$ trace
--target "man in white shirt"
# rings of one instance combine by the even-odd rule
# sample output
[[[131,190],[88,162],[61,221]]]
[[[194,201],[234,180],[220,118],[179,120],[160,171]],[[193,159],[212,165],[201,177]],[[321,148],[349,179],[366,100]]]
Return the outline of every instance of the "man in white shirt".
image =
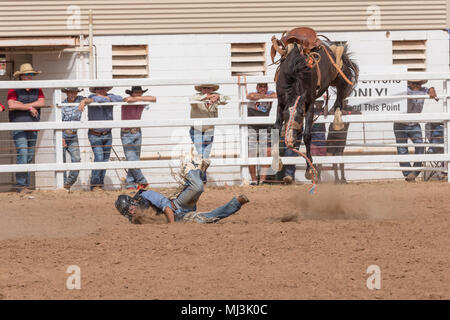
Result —
[[[219,88],[219,85],[213,84],[203,84],[195,86],[195,90],[199,92],[190,98],[191,110],[191,118],[218,118],[218,106],[227,104],[227,102],[231,99],[216,92]],[[204,125],[199,128],[190,127],[190,135],[193,143],[199,156],[205,159],[209,158],[214,137],[214,125]],[[202,175],[202,179],[206,184],[206,173]]]

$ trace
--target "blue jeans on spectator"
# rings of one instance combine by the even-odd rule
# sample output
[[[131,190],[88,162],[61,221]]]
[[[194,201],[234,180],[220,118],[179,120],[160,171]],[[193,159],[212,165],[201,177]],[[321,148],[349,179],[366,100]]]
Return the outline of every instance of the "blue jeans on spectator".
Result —
[[[211,152],[213,140],[214,138],[214,129],[208,130],[204,132],[194,129],[194,127],[190,127],[190,134],[192,142],[193,142],[197,152],[200,156],[205,159],[209,158]]]
[[[437,144],[443,144],[444,142],[444,127],[443,123],[438,125],[434,125],[431,132],[431,136],[430,143]],[[429,153],[442,153],[444,152],[444,148],[440,147],[430,147],[428,150]]]
[[[394,123],[394,133],[396,138],[396,142],[399,143],[406,144],[410,138],[414,143],[423,143],[422,132],[421,127],[418,123],[416,124],[412,124]],[[408,147],[397,147],[398,154],[408,154]],[[425,150],[425,147],[415,147],[415,154],[424,154]],[[408,162],[401,162],[400,165],[402,167],[411,167],[411,164]],[[421,167],[423,162],[415,162],[413,166],[416,167]],[[403,174],[406,178],[412,171],[403,171]],[[413,171],[416,176],[417,177],[421,171]]]
[[[112,135],[110,131],[108,134],[102,135],[100,136],[89,133],[88,136],[92,149],[94,153],[94,162],[106,162],[109,160],[112,146]],[[104,181],[106,170],[92,170],[91,177],[91,189],[97,186],[101,187],[104,185]]]
[[[127,161],[139,161],[141,152],[142,136],[141,131],[135,133],[129,132],[121,132],[121,138],[125,155]],[[146,184],[148,183],[143,174],[141,170],[136,168],[137,169],[128,169],[126,180],[126,188],[136,188],[138,184]]]
[[[190,127],[190,134],[192,142],[193,142],[197,152],[203,159],[209,158],[211,151],[214,138],[214,129],[211,129],[204,132],[194,129],[194,127]],[[202,180],[205,184],[207,181],[206,172],[202,172],[201,175]]]
[[[63,150],[63,161],[66,162],[66,151],[71,157],[71,163],[79,163],[81,160],[80,154],[79,143],[77,134],[69,134],[63,133],[63,138],[66,144]],[[79,170],[71,170],[68,175],[64,171],[64,185],[72,186],[76,181],[79,175]]]
[[[226,204],[209,212],[205,212],[199,213],[195,212],[197,208],[196,204],[204,190],[203,183],[201,176],[202,171],[198,169],[189,171],[185,187],[178,197],[173,201],[177,208],[175,212],[175,217],[176,221],[194,221],[200,223],[212,223],[229,216],[238,211],[241,207],[241,205],[235,196]],[[189,213],[194,212],[194,215]]]
[[[295,157],[299,155],[292,150],[286,147],[284,139],[284,134],[281,138],[280,146],[284,152],[282,153],[284,157]],[[296,165],[283,165],[284,172],[284,176],[288,176],[292,177],[293,181],[295,181],[295,177]],[[302,136],[302,132],[301,132],[297,134],[297,136],[296,141],[294,145],[294,148],[298,150],[299,147],[301,143]]]
[[[16,157],[16,164],[29,164],[32,162],[35,152],[35,146],[37,141],[38,131],[22,131],[16,130],[12,131],[13,139],[15,144],[17,156]],[[16,184],[18,189],[29,187],[30,183],[30,172],[16,172]]]

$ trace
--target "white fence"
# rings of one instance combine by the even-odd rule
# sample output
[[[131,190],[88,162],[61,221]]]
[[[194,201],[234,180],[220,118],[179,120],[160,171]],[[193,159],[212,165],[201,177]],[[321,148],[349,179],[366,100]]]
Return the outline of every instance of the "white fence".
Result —
[[[61,108],[56,108],[56,113],[55,121],[28,123],[0,123],[0,131],[25,130],[52,130],[54,134],[55,161],[45,163],[0,165],[0,173],[11,172],[55,172],[55,184],[57,188],[63,188],[63,171],[72,170],[151,168],[179,168],[179,151],[171,154],[172,160],[145,160],[128,162],[124,161],[63,163],[63,147],[62,130],[68,129],[111,128],[133,127],[150,128],[168,127],[175,128],[204,125],[228,126],[239,126],[239,135],[233,138],[239,140],[237,156],[212,159],[212,167],[222,167],[227,168],[236,166],[240,167],[240,174],[241,180],[249,180],[248,165],[271,165],[273,160],[271,157],[255,158],[248,158],[248,143],[247,126],[254,124],[273,124],[275,120],[276,108],[276,99],[272,109],[270,117],[247,117],[245,91],[243,80],[234,77],[225,79],[210,78],[206,79],[142,79],[86,80],[22,81],[0,82],[0,89],[19,88],[54,88],[53,105],[61,107],[61,88],[68,87],[97,87],[101,86],[126,87],[137,85],[148,87],[168,86],[193,85],[201,83],[217,83],[223,85],[235,85],[237,92],[236,98],[231,101],[232,108],[238,108],[237,117],[221,117],[213,119],[185,119],[174,117],[169,119],[149,120],[130,120],[96,121],[62,122]],[[367,74],[360,75],[360,80],[402,80],[427,79],[442,83],[442,87],[438,88],[437,93],[442,102],[442,112],[414,114],[368,114],[343,116],[343,121],[353,123],[391,123],[395,121],[408,122],[444,122],[444,154],[399,155],[393,154],[314,157],[314,163],[321,164],[343,163],[365,165],[354,170],[369,170],[398,171],[404,169],[399,166],[398,162],[430,162],[443,161],[447,171],[447,164],[450,160],[449,149],[449,129],[450,114],[447,107],[447,82],[450,78],[450,73],[440,73]],[[259,82],[273,83],[273,79],[269,77],[246,77],[246,84],[255,84]],[[305,160],[298,157],[283,157],[281,161],[285,164],[305,165]],[[372,97],[372,99],[407,98],[411,99],[411,96],[386,96],[382,97]],[[396,164],[391,167],[376,168],[373,164],[388,163]],[[396,143],[379,143],[371,146],[397,147]],[[321,117],[316,122],[332,122],[333,116],[325,118]],[[106,103],[118,108],[126,103]],[[425,96],[414,96],[414,98],[428,98]],[[414,169],[430,170],[430,168],[412,168]],[[170,105],[170,101],[161,103]],[[414,144],[405,144],[410,147]],[[186,98],[185,103],[189,103]]]

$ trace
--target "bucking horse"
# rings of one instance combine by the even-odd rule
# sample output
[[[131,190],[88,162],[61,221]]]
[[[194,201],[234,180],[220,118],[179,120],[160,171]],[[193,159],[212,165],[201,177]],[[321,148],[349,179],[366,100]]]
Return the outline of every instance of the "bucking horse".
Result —
[[[275,76],[276,88],[278,99],[277,119],[274,128],[282,131],[280,135],[285,137],[286,147],[294,149],[297,137],[303,133],[303,139],[306,147],[307,167],[305,174],[306,179],[314,181],[315,172],[310,151],[311,139],[311,131],[314,120],[314,101],[326,92],[330,86],[336,89],[336,100],[334,106],[335,116],[340,117],[340,110],[343,106],[343,101],[350,95],[358,80],[359,69],[356,63],[350,59],[350,55],[346,46],[340,46],[332,45],[331,41],[324,36],[318,35],[312,28],[302,27],[284,33],[280,41],[273,35],[271,52],[272,62],[279,63]],[[282,57],[275,62],[277,52]],[[326,105],[325,116],[328,109]]]

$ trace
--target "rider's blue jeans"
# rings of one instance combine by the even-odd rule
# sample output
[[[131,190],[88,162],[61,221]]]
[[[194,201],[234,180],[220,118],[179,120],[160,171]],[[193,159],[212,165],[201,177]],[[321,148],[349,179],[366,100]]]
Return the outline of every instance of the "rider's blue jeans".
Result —
[[[176,221],[181,221],[186,220],[185,215],[197,209],[196,204],[204,190],[203,182],[201,176],[201,170],[198,169],[189,171],[186,184],[184,189],[178,197],[173,201],[177,208],[175,212],[175,217]],[[206,223],[215,222],[231,215],[238,211],[241,207],[241,205],[235,197],[230,201],[224,205],[211,211],[199,213],[194,216],[193,221],[200,223]]]

